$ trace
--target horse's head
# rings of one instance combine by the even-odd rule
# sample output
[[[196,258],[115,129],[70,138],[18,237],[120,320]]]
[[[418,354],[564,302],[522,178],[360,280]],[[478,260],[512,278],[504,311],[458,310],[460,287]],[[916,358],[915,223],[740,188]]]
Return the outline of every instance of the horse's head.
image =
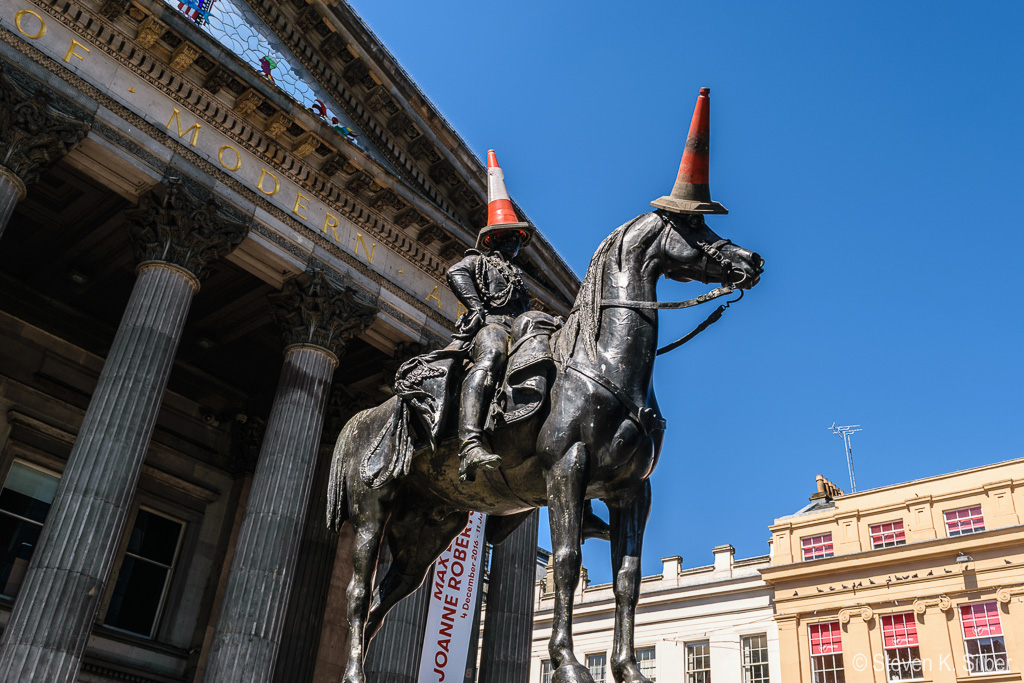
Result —
[[[686,214],[657,210],[664,224],[664,275],[671,279],[683,282],[696,280],[704,283],[717,282],[737,288],[748,289],[756,285],[763,270],[764,260],[756,253],[722,239],[707,226],[701,214]]]

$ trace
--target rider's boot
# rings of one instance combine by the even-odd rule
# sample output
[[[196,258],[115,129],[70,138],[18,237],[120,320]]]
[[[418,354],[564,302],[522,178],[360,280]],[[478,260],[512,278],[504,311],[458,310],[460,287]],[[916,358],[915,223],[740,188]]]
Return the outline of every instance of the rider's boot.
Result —
[[[500,456],[492,453],[486,441],[483,428],[495,388],[495,382],[490,378],[491,372],[489,368],[476,367],[469,372],[462,385],[459,436],[461,441],[459,477],[461,481],[474,481],[477,469],[492,469],[498,467],[501,461]]]

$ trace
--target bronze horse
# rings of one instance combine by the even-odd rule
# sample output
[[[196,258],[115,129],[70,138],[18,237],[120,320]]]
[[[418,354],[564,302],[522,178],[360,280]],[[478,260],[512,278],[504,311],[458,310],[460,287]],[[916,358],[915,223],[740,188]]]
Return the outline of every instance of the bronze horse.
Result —
[[[346,519],[355,526],[354,571],[347,593],[350,634],[345,683],[362,683],[365,649],[390,609],[422,584],[433,562],[467,523],[468,511],[480,511],[492,516],[487,530],[491,542],[500,542],[537,507],[548,505],[554,566],[555,602],[550,650],[555,682],[594,682],[573,653],[571,631],[574,589],[580,579],[582,524],[585,501],[595,497],[605,502],[610,512],[611,551],[616,609],[612,672],[617,683],[650,683],[639,671],[633,646],[633,623],[641,576],[640,555],[651,502],[650,476],[658,460],[664,429],[652,385],[658,330],[655,287],[661,275],[679,281],[719,282],[742,289],[756,285],[764,265],[759,255],[718,238],[698,215],[658,211],[628,221],[604,240],[593,257],[569,318],[552,342],[559,371],[553,384],[548,408],[532,422],[509,425],[491,439],[502,459],[501,470],[482,471],[473,482],[460,483],[456,439],[442,441],[435,452],[423,447],[414,454],[409,474],[373,490],[359,479],[360,459],[393,415],[395,399],[356,415],[342,430],[335,448],[327,514],[329,525],[337,530]],[[382,540],[386,539],[394,559],[373,596],[372,586]]]

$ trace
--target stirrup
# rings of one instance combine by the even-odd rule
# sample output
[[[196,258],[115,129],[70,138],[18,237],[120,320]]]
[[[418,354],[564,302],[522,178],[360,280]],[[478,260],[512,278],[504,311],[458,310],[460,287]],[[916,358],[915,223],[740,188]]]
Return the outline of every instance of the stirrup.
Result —
[[[460,455],[459,479],[462,483],[475,481],[476,470],[481,469],[494,469],[501,465],[501,457],[496,454],[488,453],[480,444],[474,444],[464,450]]]

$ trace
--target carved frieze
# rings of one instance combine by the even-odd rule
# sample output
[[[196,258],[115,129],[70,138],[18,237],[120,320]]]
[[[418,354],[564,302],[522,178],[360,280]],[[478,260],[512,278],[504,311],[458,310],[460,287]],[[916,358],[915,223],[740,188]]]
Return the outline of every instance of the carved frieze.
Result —
[[[169,66],[175,71],[182,72],[190,66],[201,54],[201,50],[189,41],[184,41],[176,47],[172,54]]]
[[[451,193],[451,197],[457,204],[467,208],[474,208],[480,205],[481,201],[477,194],[467,186],[463,184],[455,187]]]
[[[444,245],[439,251],[439,256],[444,260],[450,263],[464,256],[467,248],[463,243],[457,240],[454,240],[449,243]]]
[[[377,85],[376,81],[372,78],[369,68],[360,60],[356,60],[347,66],[342,73],[343,78],[351,85],[361,84],[367,90],[371,89]]]
[[[340,152],[336,152],[327,158],[321,168],[321,173],[328,177],[331,177],[340,172],[349,164],[348,158]]]
[[[390,211],[400,211],[408,205],[391,189],[385,189],[373,198],[371,202],[371,207],[379,211],[389,210]]]
[[[430,164],[434,164],[440,160],[441,156],[427,138],[421,136],[415,140],[410,144],[408,149],[414,158],[425,161]]]
[[[320,50],[323,56],[329,60],[340,55],[346,49],[346,43],[342,37],[337,33],[333,32],[327,36],[321,44]]]
[[[429,173],[432,180],[439,184],[446,184],[452,186],[458,184],[460,180],[451,164],[446,160],[441,160],[431,166]]]
[[[236,98],[234,109],[236,113],[242,116],[246,116],[254,112],[258,107],[264,103],[264,98],[252,88],[250,88]]]
[[[399,112],[390,118],[388,125],[388,129],[399,135],[404,135],[410,139],[415,139],[422,134],[405,112]]]
[[[320,148],[324,143],[320,138],[311,132],[306,132],[296,140],[293,150],[296,155],[300,158],[304,158]]]
[[[283,112],[279,111],[268,118],[264,129],[269,137],[276,140],[288,130],[293,121]]]
[[[382,85],[375,89],[367,100],[368,106],[373,110],[382,112],[385,116],[392,116],[400,111],[400,107]]]
[[[434,223],[430,223],[419,231],[416,238],[422,245],[427,246],[436,241],[444,243],[452,238],[438,225]]]
[[[394,222],[398,227],[407,228],[414,224],[420,224],[426,220],[416,209],[411,207],[397,214],[394,218]]]
[[[147,49],[153,46],[166,29],[154,16],[147,16],[140,24],[137,31],[135,42],[138,46]]]
[[[383,189],[376,181],[373,177],[364,171],[360,171],[347,185],[347,189],[357,195],[366,194],[373,194]]]
[[[296,18],[296,26],[302,32],[307,33],[317,28],[322,22],[322,16],[314,5],[306,5],[298,14]]]
[[[118,19],[130,6],[130,0],[105,0],[100,8],[100,14],[111,21]]]
[[[228,218],[222,213],[220,205],[213,199],[202,202],[186,190],[178,178],[170,178],[165,186],[159,186],[141,197],[137,208],[125,212],[126,225],[135,257],[139,263],[153,261],[171,263],[187,270],[200,280],[207,276],[210,264],[230,253],[245,238],[249,226]]]
[[[329,281],[321,270],[312,270],[306,274],[287,281],[281,292],[270,295],[273,314],[281,329],[286,346],[304,344],[322,347],[340,358],[347,342],[361,333],[373,323],[376,315],[376,309],[357,300],[353,288],[338,289]]]
[[[26,185],[33,184],[44,171],[79,144],[91,128],[92,116],[63,99],[46,92],[40,85],[11,69],[0,66],[0,164]]]

